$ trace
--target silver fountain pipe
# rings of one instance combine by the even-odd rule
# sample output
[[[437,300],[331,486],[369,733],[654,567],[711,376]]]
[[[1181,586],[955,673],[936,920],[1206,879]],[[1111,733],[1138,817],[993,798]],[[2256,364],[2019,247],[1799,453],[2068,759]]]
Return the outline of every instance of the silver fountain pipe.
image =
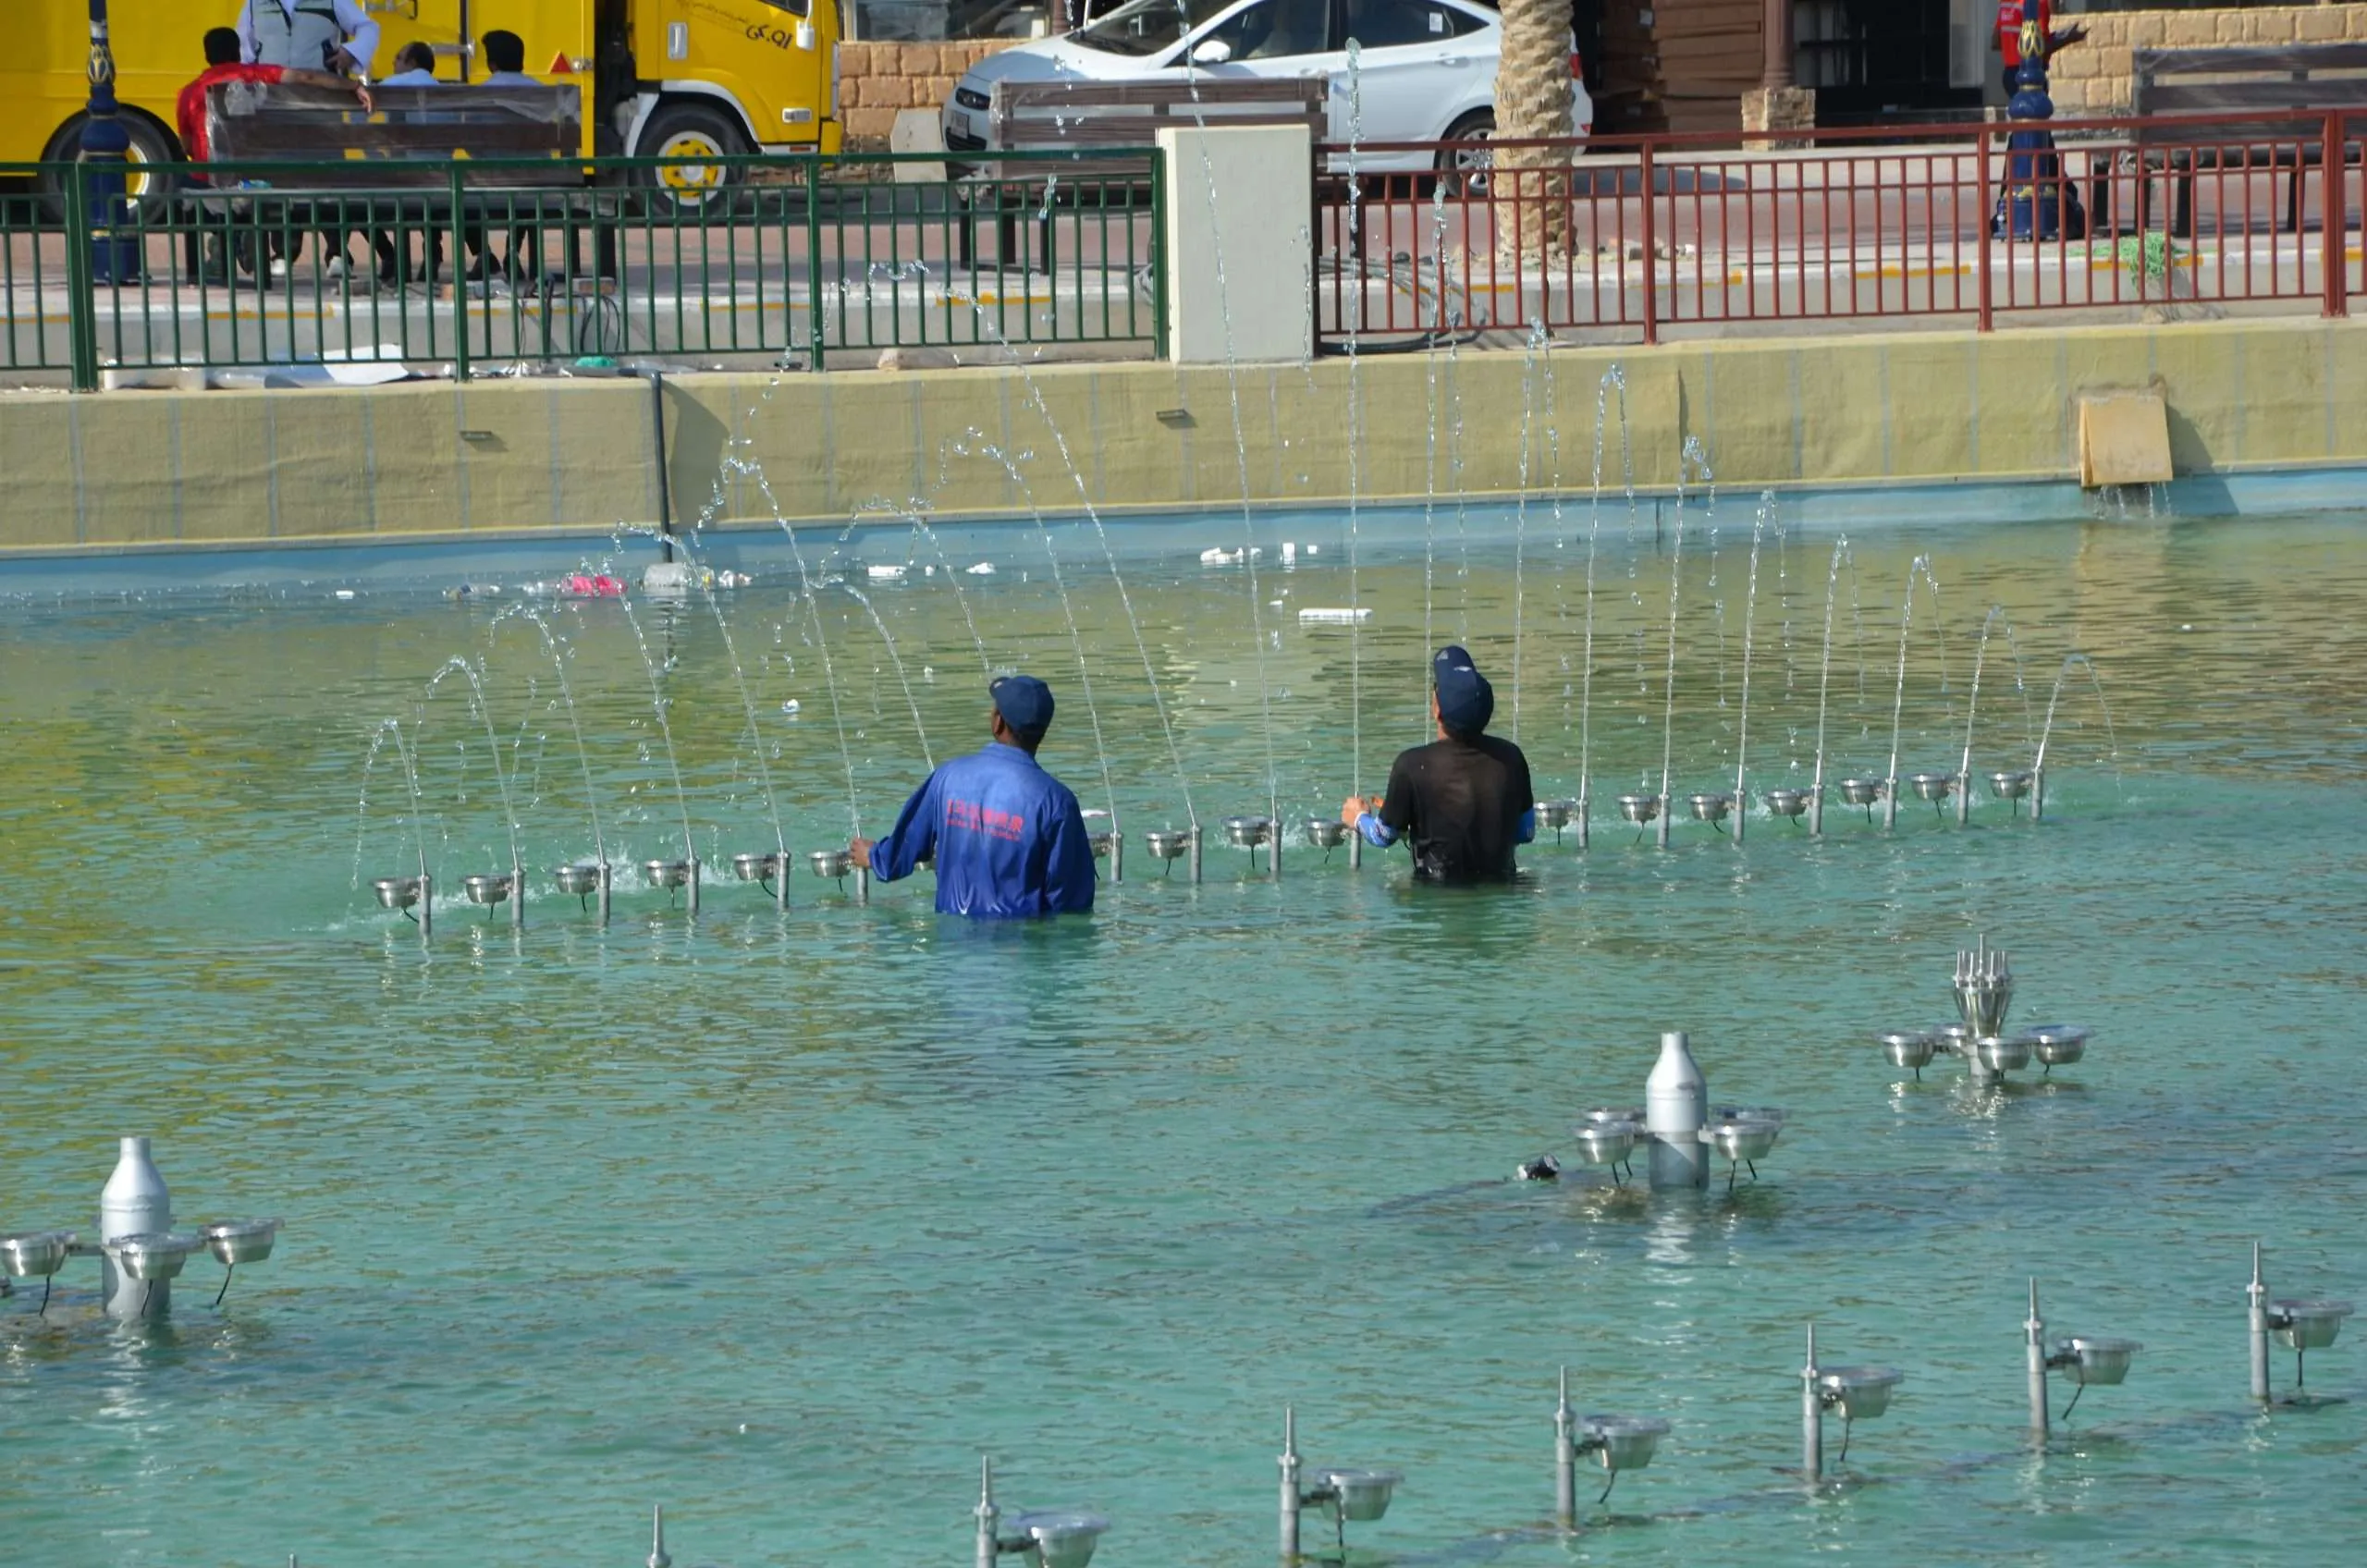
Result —
[[[646,1568],[671,1568],[671,1559],[665,1550],[662,1504],[654,1505],[652,1548],[646,1561]]]
[[[597,888],[597,905],[599,923],[604,928],[610,923],[611,906],[611,873],[608,861],[603,847],[600,851],[600,864]]]
[[[171,1200],[166,1184],[152,1158],[150,1137],[126,1136],[119,1139],[119,1159],[100,1194],[99,1230],[102,1244],[128,1236],[169,1232],[172,1228]],[[161,1317],[169,1312],[171,1280],[135,1280],[118,1268],[114,1253],[102,1251],[103,1306],[106,1317],[120,1319]]]
[[[521,861],[513,848],[510,896],[510,925],[513,930],[522,930],[524,924],[524,900],[526,884]]]
[[[1808,1355],[1802,1373],[1802,1474],[1812,1484],[1822,1477],[1822,1405],[1820,1383],[1821,1370],[1817,1363],[1815,1329],[1812,1321],[1808,1327]]]
[[[2037,1280],[2033,1276],[2029,1282],[2029,1314],[2025,1323],[2030,1427],[2042,1440],[2050,1429],[2048,1378],[2048,1353],[2044,1341],[2045,1327],[2041,1312]]]
[[[1562,1530],[1575,1529],[1576,1499],[1576,1448],[1574,1433],[1574,1417],[1568,1396],[1567,1367],[1561,1368],[1559,1400],[1555,1414],[1555,1457],[1556,1520]]]
[[[1301,1460],[1295,1447],[1294,1408],[1286,1406],[1284,1451],[1279,1458],[1280,1475],[1279,1548],[1283,1563],[1295,1562],[1300,1552]],[[989,1564],[982,1563],[980,1568],[990,1568]]]
[[[2251,1399],[2264,1403],[2270,1401],[2269,1332],[2270,1327],[2266,1288],[2263,1280],[2261,1243],[2254,1241],[2252,1252],[2252,1275],[2247,1292],[2249,1305],[2250,1388]]]
[[[689,859],[689,875],[687,884],[687,903],[689,915],[695,920],[700,912],[701,869],[694,847],[690,843],[686,834],[686,850]]]
[[[1123,884],[1123,869],[1122,865],[1124,833],[1113,803],[1110,820],[1111,834],[1110,854],[1110,873],[1112,885]]]
[[[1648,1076],[1646,1090],[1647,1130],[1651,1138],[1648,1170],[1650,1185],[1654,1189],[1707,1186],[1710,1155],[1699,1137],[1706,1120],[1708,1100],[1706,1080],[1689,1050],[1687,1035],[1682,1031],[1662,1032],[1661,1055]]]
[[[1000,1512],[992,1497],[991,1458],[981,1456],[981,1495],[974,1513],[975,1524],[975,1568],[995,1568],[998,1552],[998,1529]]]
[[[1196,886],[1201,883],[1203,876],[1203,830],[1196,821],[1189,829],[1187,863],[1190,882]]]

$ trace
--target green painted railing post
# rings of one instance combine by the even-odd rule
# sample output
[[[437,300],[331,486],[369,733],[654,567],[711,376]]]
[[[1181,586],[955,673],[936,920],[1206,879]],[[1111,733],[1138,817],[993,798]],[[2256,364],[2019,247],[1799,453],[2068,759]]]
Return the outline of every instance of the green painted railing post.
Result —
[[[1168,198],[1167,158],[1163,153],[1155,153],[1150,162],[1151,224],[1150,251],[1154,288],[1152,353],[1155,359],[1166,358],[1168,344],[1169,273],[1166,247],[1165,214]]]
[[[65,225],[67,241],[65,250],[69,312],[69,348],[71,384],[75,391],[96,391],[99,387],[94,269],[92,264],[91,208],[84,165],[74,163],[65,168]]]
[[[448,165],[448,225],[449,232],[448,260],[452,285],[455,380],[465,383],[472,378],[467,310],[468,297],[464,245],[463,187],[460,165],[457,159]]]
[[[823,165],[819,153],[809,155],[805,180],[808,276],[809,355],[810,369],[818,373],[825,369],[824,326],[825,317],[821,275],[822,255],[818,190]]]

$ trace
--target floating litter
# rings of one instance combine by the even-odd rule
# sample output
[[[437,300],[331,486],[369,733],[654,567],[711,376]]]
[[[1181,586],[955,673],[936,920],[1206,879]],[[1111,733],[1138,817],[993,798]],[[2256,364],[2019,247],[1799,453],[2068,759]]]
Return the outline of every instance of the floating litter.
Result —
[[[1303,622],[1335,623],[1344,624],[1363,621],[1370,619],[1372,611],[1369,607],[1302,607],[1298,612],[1298,619]]]
[[[335,590],[334,597],[340,600],[353,600],[356,596],[355,591],[349,589]]]
[[[973,575],[992,575],[996,570],[992,563],[982,561],[965,569],[967,573]]]
[[[1205,565],[1227,565],[1241,564],[1244,560],[1263,557],[1263,547],[1245,547],[1228,550],[1221,547],[1212,547],[1200,553],[1199,560]]]
[[[781,704],[781,712],[787,715],[798,715],[801,711],[801,704],[799,700],[791,698],[784,701]]]
[[[907,567],[901,565],[871,565],[866,568],[866,575],[873,580],[899,580],[906,576]]]

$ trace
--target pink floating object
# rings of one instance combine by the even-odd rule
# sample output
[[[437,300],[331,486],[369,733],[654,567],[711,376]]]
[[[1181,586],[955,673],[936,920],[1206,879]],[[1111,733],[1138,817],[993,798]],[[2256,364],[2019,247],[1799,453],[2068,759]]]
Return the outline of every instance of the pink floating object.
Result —
[[[625,593],[625,583],[619,579],[606,574],[590,574],[577,573],[565,578],[560,584],[560,592],[567,596],[590,597],[622,597]]]

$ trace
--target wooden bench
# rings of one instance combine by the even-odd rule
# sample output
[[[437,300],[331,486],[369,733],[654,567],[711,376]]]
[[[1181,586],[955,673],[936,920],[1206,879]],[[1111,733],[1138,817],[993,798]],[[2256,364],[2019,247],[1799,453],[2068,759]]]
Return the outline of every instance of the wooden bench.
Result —
[[[582,151],[581,92],[574,85],[521,87],[453,86],[374,89],[374,109],[364,112],[350,93],[326,88],[224,82],[209,88],[206,105],[208,151],[214,163],[237,165],[235,185],[194,186],[179,194],[180,206],[195,219],[186,239],[194,272],[202,226],[227,228],[236,220],[249,227],[332,235],[338,249],[346,233],[368,229],[383,235],[429,234],[428,273],[432,274],[443,230],[458,223],[477,245],[488,218],[521,234],[548,224],[565,227],[572,246],[587,180]]]
[[[975,127],[974,135],[947,131],[948,174],[968,184],[963,200],[970,214],[994,216],[1002,255],[1015,253],[1018,217],[1028,209],[1038,213],[1039,250],[1047,272],[1052,262],[1050,202],[1029,191],[1055,178],[1069,187],[1065,200],[1078,200],[1089,182],[1110,181],[1130,194],[1148,177],[1148,153],[1160,129],[1171,127],[1306,125],[1314,142],[1324,139],[1329,80],[1324,78],[1220,79],[1198,76],[1189,80],[1127,81],[998,81],[985,108],[956,106]],[[974,261],[975,214],[960,226],[960,262],[966,266]],[[995,153],[1056,152],[1073,154],[1069,160],[997,160]],[[1064,199],[1055,186],[1053,202]]]
[[[2135,133],[2139,185],[2139,229],[2146,227],[2150,214],[2151,176],[2159,170],[2173,183],[2172,235],[2193,238],[2193,188],[2197,172],[2289,169],[2285,227],[2299,232],[2304,170],[2324,161],[2323,127],[2288,116],[2244,121],[2244,113],[2319,110],[2367,111],[2367,43],[2337,43],[2134,51],[2132,110],[2139,116],[2197,114],[2223,116],[2210,126],[2140,125]],[[2358,162],[2358,145],[2346,132],[2341,157],[2346,164]],[[2342,222],[2338,206],[2329,202],[2328,221]],[[2107,227],[2108,212],[2099,210],[2098,227]]]

